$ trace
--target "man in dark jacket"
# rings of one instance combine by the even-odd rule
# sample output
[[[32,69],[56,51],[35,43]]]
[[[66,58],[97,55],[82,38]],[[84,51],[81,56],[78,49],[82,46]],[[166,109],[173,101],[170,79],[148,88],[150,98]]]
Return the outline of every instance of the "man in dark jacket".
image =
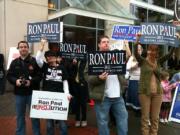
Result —
[[[29,46],[27,42],[25,41],[20,41],[18,44],[19,54],[20,52],[20,57],[19,57],[12,61],[12,62],[8,71],[7,76],[8,81],[13,85],[14,85],[14,92],[16,100],[16,108],[17,122],[16,135],[25,135],[25,120],[26,106],[27,104],[29,108],[30,107],[32,94],[32,90],[38,90],[39,88],[40,83],[41,79],[41,74],[40,69],[37,64],[35,58],[31,57],[29,53]],[[32,119],[32,126],[34,135],[40,135],[40,124],[38,119]]]

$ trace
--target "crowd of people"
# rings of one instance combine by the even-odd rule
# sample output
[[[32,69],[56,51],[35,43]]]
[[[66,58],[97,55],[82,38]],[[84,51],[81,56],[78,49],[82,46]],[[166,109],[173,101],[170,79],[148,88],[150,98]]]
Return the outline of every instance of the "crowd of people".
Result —
[[[126,79],[124,75],[112,75],[107,72],[104,72],[99,75],[88,75],[88,66],[86,60],[70,59],[66,59],[62,58],[59,52],[54,52],[51,50],[44,52],[44,47],[47,43],[46,40],[42,39],[39,51],[37,53],[36,57],[30,56],[28,42],[24,41],[19,41],[18,46],[20,57],[13,60],[7,73],[7,79],[14,87],[17,126],[16,129],[16,135],[25,135],[26,129],[25,116],[27,107],[30,108],[32,96],[32,90],[42,89],[44,91],[66,93],[70,104],[70,110],[75,116],[75,127],[87,127],[87,103],[91,101],[92,98],[95,103],[94,108],[96,113],[96,117],[99,135],[110,135],[109,126],[109,118],[110,116],[114,117],[116,129],[117,129],[117,135],[127,135],[128,131],[128,113],[126,106],[132,107],[135,111],[136,115],[141,116],[141,131],[142,135],[157,135],[159,121],[167,124],[172,98],[172,92],[180,81],[180,77],[179,73],[175,74],[170,81],[168,72],[162,69],[162,64],[171,57],[175,49],[173,46],[167,55],[159,57],[158,45],[148,45],[145,58],[142,54],[145,51],[139,41],[140,35],[138,36],[132,52],[126,51],[127,71],[130,73]],[[66,122],[62,120],[53,120],[47,119],[46,126],[47,128],[46,135],[54,135],[54,127],[55,123],[58,123],[61,135],[68,135],[68,130]],[[109,36],[100,36],[98,42],[99,51],[110,51]],[[32,118],[32,127],[34,135],[40,135],[40,120],[36,118]],[[128,47],[128,41],[123,43]],[[42,79],[42,87],[40,84]],[[125,96],[122,95],[126,92]],[[128,87],[126,87],[128,81]]]

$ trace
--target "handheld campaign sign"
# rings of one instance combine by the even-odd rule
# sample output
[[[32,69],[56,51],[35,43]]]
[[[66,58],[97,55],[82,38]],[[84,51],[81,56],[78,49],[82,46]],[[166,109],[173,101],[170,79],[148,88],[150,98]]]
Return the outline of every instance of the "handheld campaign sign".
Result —
[[[117,40],[109,46],[110,50],[123,50],[124,48],[124,40]]]
[[[108,72],[110,74],[125,74],[126,70],[126,52],[123,50],[119,51],[113,51],[101,52],[97,51],[89,53],[88,54],[88,74],[91,75],[98,75],[104,72]]]
[[[140,42],[143,44],[151,44],[164,45],[168,45],[176,47],[180,46],[179,45],[179,41],[176,36],[177,32],[176,34],[176,26],[171,25],[173,24],[156,23],[142,23],[141,27],[141,31],[142,37],[141,35]]]
[[[63,25],[62,22],[41,22],[37,23],[28,23],[27,28],[27,41],[30,42],[41,42],[39,41],[43,38],[47,39],[47,41],[54,42],[58,42],[62,41],[62,37],[63,31],[62,33],[63,27],[62,29]]]
[[[123,40],[134,41],[136,40],[136,36],[139,31],[140,33],[140,28],[142,27],[138,26],[127,26],[115,25],[113,28],[112,39],[119,40]]]
[[[169,121],[172,121],[180,123],[180,84],[176,87],[175,94],[174,95],[172,104],[169,116]]]
[[[41,118],[48,119],[63,120],[67,120],[68,113],[69,103],[67,96],[67,94],[63,93],[54,92],[40,91],[35,91],[34,89],[32,96],[31,108],[30,113],[30,117],[33,118]]]
[[[81,44],[69,43],[60,43],[60,53],[63,58],[72,59],[76,58],[77,59],[85,59],[86,57],[86,52],[87,54],[86,49],[86,45]]]

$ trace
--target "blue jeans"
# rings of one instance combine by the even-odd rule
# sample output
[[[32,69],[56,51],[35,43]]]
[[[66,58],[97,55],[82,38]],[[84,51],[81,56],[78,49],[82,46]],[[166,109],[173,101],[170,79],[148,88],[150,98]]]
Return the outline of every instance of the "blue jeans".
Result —
[[[26,106],[27,104],[29,108],[28,109],[30,108],[31,102],[31,95],[29,96],[24,96],[16,95],[16,111],[17,119],[16,117],[17,124],[16,131],[16,135],[25,135],[26,133],[26,125],[25,120],[26,110]],[[33,134],[36,135],[40,135],[40,123],[39,119],[35,119],[33,118],[31,119],[32,123]]]
[[[54,128],[55,120],[52,120],[48,119],[47,122],[47,132],[46,130],[47,133],[45,134],[50,135],[55,135],[54,129],[55,130]],[[60,132],[61,135],[67,135],[68,134],[67,130],[67,126],[65,122],[60,120],[58,120],[59,124],[58,122],[59,126]]]
[[[127,110],[126,110],[124,101],[122,97],[116,98],[108,98],[106,96],[102,103],[96,103],[95,106],[96,115],[98,128],[99,132],[99,135],[108,135],[110,134],[109,131],[108,123],[109,119],[109,113],[110,107],[112,110],[112,114],[114,115],[116,122],[117,131],[117,135],[127,135],[128,127],[128,122],[127,124],[128,119],[128,115]]]
[[[138,110],[140,109],[140,105],[138,95],[139,97],[138,92],[138,82],[140,81],[136,80],[129,80],[128,90],[127,94],[127,98],[126,105],[131,106],[133,109]]]

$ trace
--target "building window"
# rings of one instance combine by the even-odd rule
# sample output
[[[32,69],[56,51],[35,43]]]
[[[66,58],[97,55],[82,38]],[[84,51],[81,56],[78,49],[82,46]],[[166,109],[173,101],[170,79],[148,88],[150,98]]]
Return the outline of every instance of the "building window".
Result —
[[[169,9],[174,10],[175,0],[166,0],[166,8]]]
[[[161,13],[150,10],[148,12],[148,22],[159,22],[160,23],[167,22],[166,17],[166,15]]]
[[[97,42],[99,36],[104,34],[104,20],[97,19],[88,17],[80,16],[70,14],[65,16],[64,16],[59,19],[55,19],[51,21],[56,21],[61,20],[59,21],[63,22],[63,42],[70,43],[84,44],[87,45],[87,51],[94,51],[98,49],[97,45],[98,40]],[[57,50],[57,43],[50,43],[49,45],[49,49],[53,50]]]
[[[75,15],[71,14],[65,16],[60,19],[64,24],[64,34],[63,36],[64,42],[69,42],[82,44],[86,44],[87,46],[88,51],[93,51],[97,49],[97,40],[99,35],[103,35],[104,33],[104,20],[97,19],[88,17]]]
[[[48,0],[48,14],[50,14],[56,12],[60,9],[60,0]]]
[[[96,37],[95,39],[96,32],[95,30],[80,28],[64,27],[64,42],[71,43],[83,44],[87,45],[87,51],[91,51],[96,50]]]
[[[96,19],[95,18],[91,18],[83,16],[80,16],[72,14],[69,14],[61,18],[61,20],[64,24],[71,25],[82,26],[95,28],[96,26]]]
[[[135,25],[139,25],[143,22],[147,22],[148,20],[148,14],[147,9],[142,8],[134,6],[135,5],[131,5],[131,10],[132,14],[133,14],[139,19],[135,20]]]
[[[157,5],[155,6],[165,7],[166,3],[166,0],[149,0],[149,3],[152,4]]]

